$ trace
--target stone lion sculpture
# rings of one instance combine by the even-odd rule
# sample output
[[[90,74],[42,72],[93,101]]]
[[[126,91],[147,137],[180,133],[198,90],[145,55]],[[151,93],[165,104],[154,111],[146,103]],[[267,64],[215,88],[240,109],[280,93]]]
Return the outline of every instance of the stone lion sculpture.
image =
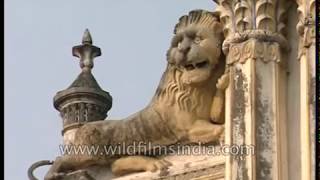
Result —
[[[223,40],[222,27],[218,19],[213,13],[202,10],[195,10],[186,15],[181,17],[175,27],[174,34],[171,45],[167,53],[167,66],[156,92],[149,105],[140,111],[122,120],[110,120],[88,123],[79,128],[76,133],[73,145],[113,145],[124,144],[128,146],[138,142],[152,143],[154,145],[167,146],[178,143],[207,143],[217,141],[224,130],[223,125],[224,121],[223,112],[223,106],[224,90],[227,86],[228,76],[224,74],[225,64],[221,49],[221,45]],[[126,152],[118,154],[105,154],[101,157],[102,149],[95,155],[84,154],[80,155],[65,155],[57,158],[45,178],[47,180],[57,179],[67,172],[95,165],[111,165],[112,171],[115,175],[121,175],[133,172],[142,171],[154,171],[169,166],[169,162],[157,158],[156,155],[149,156],[139,155],[139,150],[129,155]],[[147,151],[152,150],[152,146]]]

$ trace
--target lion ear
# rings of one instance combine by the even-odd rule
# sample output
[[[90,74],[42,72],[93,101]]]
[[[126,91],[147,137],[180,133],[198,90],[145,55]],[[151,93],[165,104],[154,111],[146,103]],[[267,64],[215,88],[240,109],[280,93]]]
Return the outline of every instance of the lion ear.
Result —
[[[221,33],[222,35],[223,31],[223,27],[220,21],[220,13],[217,11],[213,11],[215,12],[211,12],[212,16],[214,17],[214,21],[215,21],[213,24],[213,29],[215,32],[215,33],[219,34]]]
[[[223,69],[225,68],[226,64],[226,57],[222,50],[221,49],[220,55],[218,60],[219,62],[217,63],[223,64],[220,66],[224,68]]]
[[[213,25],[213,29],[216,34],[221,34],[222,36],[223,28],[223,27],[221,23],[217,21],[217,23],[216,21]]]

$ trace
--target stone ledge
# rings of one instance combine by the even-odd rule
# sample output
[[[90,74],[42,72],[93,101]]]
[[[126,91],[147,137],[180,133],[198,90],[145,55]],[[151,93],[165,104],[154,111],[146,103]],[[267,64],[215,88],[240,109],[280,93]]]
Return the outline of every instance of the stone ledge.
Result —
[[[201,155],[167,155],[164,159],[172,163],[172,166],[165,170],[154,172],[144,172],[131,174],[124,176],[118,177],[114,177],[111,172],[110,167],[93,166],[89,168],[73,172],[66,175],[62,180],[111,180],[148,180],[152,179],[157,180],[186,180],[190,179],[197,180],[220,180],[224,179],[225,169],[225,156]]]

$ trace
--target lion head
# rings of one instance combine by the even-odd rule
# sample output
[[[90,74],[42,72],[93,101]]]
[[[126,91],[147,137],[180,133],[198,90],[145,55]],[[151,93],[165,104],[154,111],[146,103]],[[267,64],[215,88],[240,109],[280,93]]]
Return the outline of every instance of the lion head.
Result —
[[[210,12],[202,10],[195,10],[186,15],[181,17],[175,27],[174,34],[169,50],[167,52],[167,58],[168,64],[165,72],[156,91],[156,95],[163,104],[163,102],[168,106],[177,105],[180,110],[184,110],[190,112],[196,111],[196,109],[203,109],[211,107],[211,102],[216,86],[217,79],[223,74],[225,62],[221,45],[223,40],[222,27],[217,16]]]
[[[217,64],[219,60],[221,53],[221,44],[223,39],[222,31],[222,27],[217,18],[212,12],[201,10],[196,10],[189,12],[189,14],[181,17],[175,27],[174,33],[175,35],[172,40],[170,48],[167,53],[167,59],[168,63],[172,65],[178,69],[181,73],[181,79],[182,83],[189,85],[195,85],[203,83],[211,77],[214,68]]]

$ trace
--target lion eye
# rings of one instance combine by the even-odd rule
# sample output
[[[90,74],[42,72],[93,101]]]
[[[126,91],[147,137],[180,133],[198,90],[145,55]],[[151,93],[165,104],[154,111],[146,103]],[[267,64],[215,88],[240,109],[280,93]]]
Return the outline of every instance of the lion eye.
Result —
[[[194,39],[194,43],[199,44],[200,43],[202,39],[198,36],[197,35]]]

